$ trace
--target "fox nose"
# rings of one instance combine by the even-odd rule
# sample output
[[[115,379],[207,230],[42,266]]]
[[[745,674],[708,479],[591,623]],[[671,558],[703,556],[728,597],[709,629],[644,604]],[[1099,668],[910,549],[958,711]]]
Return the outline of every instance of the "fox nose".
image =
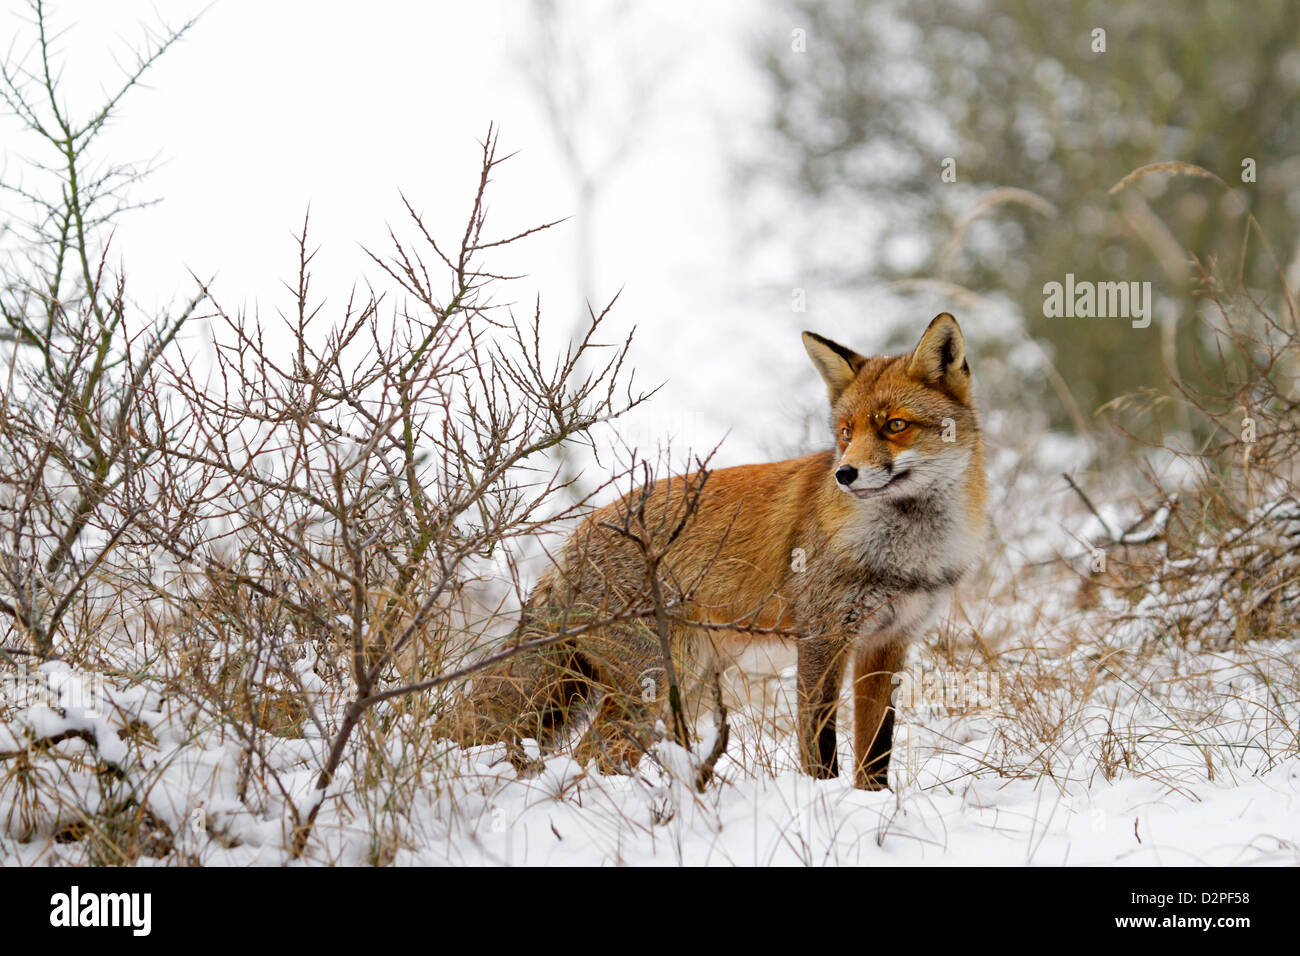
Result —
[[[850,465],[842,465],[837,470],[835,474],[837,482],[846,487],[852,484],[856,479],[858,475],[858,470],[854,467]]]

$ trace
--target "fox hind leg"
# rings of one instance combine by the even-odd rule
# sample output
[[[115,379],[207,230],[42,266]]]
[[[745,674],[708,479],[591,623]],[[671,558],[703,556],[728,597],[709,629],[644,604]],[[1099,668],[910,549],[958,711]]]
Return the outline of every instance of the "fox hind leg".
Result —
[[[625,773],[633,771],[651,743],[650,724],[646,711],[616,691],[607,691],[600,703],[589,727],[575,747],[574,760],[583,765],[593,760],[602,774]]]
[[[590,690],[590,675],[584,671],[580,659],[571,646],[558,645],[520,655],[482,673],[472,684],[465,696],[435,728],[436,735],[450,738],[462,747],[467,747],[503,741],[514,747],[521,739],[532,738],[543,744],[552,740],[563,727],[573,709],[581,705]]]
[[[592,676],[592,691],[602,695],[589,728],[576,746],[574,756],[581,764],[594,759],[602,773],[626,772],[635,768],[654,741],[656,719],[660,716],[667,694],[666,670],[657,637],[651,629],[637,622],[610,626],[582,641],[581,654],[585,667]]]

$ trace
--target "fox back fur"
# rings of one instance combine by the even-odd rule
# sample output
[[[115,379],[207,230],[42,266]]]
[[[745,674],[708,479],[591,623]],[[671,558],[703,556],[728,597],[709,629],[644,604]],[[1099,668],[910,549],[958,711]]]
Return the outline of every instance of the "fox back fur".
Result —
[[[855,785],[868,790],[886,788],[893,729],[892,677],[902,667],[908,643],[924,631],[975,558],[984,534],[986,495],[982,444],[963,337],[952,315],[937,315],[910,354],[869,358],[808,331],[803,344],[828,389],[831,448],[801,458],[662,479],[590,514],[531,593],[512,641],[537,643],[557,634],[573,635],[518,655],[481,674],[443,722],[441,732],[465,745],[532,737],[545,744],[557,741],[572,714],[585,708],[591,720],[574,753],[608,771],[633,768],[650,743],[657,718],[666,715],[668,663],[673,661],[683,684],[708,672],[700,651],[727,643],[789,639],[797,643],[799,752],[803,771],[822,778],[838,775],[836,713],[844,672],[852,665]]]

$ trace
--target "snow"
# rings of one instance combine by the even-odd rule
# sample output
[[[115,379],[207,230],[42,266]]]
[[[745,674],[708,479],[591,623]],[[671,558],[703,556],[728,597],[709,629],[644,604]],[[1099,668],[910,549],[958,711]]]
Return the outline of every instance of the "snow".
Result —
[[[562,753],[547,755],[534,773],[517,774],[502,745],[459,750],[440,746],[415,769],[405,769],[403,750],[421,729],[399,723],[387,735],[390,776],[362,784],[348,763],[327,793],[304,863],[427,865],[1010,865],[1295,864],[1300,856],[1300,769],[1293,730],[1300,715],[1293,691],[1277,700],[1281,664],[1300,659],[1300,640],[1253,645],[1245,651],[1166,647],[1154,654],[1080,646],[1058,659],[1030,647],[1001,659],[1001,692],[991,706],[954,710],[924,702],[902,709],[889,792],[855,791],[848,777],[817,781],[798,772],[791,741],[768,715],[741,708],[732,712],[732,743],[704,794],[693,787],[698,756],[662,741],[633,776],[605,776]],[[83,813],[105,812],[113,797],[96,781],[95,758],[127,767],[151,811],[171,832],[173,857],[215,865],[281,865],[291,860],[292,803],[301,818],[320,795],[315,789],[322,740],[265,738],[267,766],[276,785],[250,785],[240,799],[242,747],[218,726],[185,735],[194,713],[118,709],[113,719],[67,716],[38,703],[0,726],[6,745],[77,729],[92,730],[95,744],[75,738],[31,757],[39,767],[61,767],[57,786],[0,786],[0,818],[11,821],[0,840],[0,864],[84,862],[82,843],[51,843],[48,837]],[[156,727],[157,746],[141,746],[116,733],[128,713]],[[14,825],[22,798],[34,798],[36,833],[20,834]],[[769,676],[788,715],[794,675],[786,668]],[[923,671],[935,664],[919,646],[908,665]],[[713,729],[706,718],[696,752],[707,753]],[[1085,700],[1070,683],[1095,680]],[[391,843],[384,858],[375,858],[376,843]]]

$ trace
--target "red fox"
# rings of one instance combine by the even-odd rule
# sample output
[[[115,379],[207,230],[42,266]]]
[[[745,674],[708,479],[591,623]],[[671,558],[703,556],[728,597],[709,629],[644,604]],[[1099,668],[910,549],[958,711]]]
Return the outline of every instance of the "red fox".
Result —
[[[576,635],[516,656],[480,676],[441,728],[463,745],[532,737],[543,743],[555,741],[576,709],[595,710],[574,754],[579,761],[595,758],[604,771],[635,767],[664,704],[669,663],[693,660],[723,637],[744,642],[786,638],[797,642],[798,746],[802,770],[821,779],[838,775],[836,712],[846,663],[852,659],[855,787],[871,790],[887,788],[894,716],[890,693],[909,641],[921,634],[976,557],[983,536],[987,495],[981,438],[962,332],[950,313],[934,318],[910,354],[868,358],[812,332],[803,332],[803,344],[829,391],[831,448],[801,458],[663,479],[596,511],[583,522],[529,596],[513,639],[525,641],[563,632]],[[624,614],[647,598],[649,576],[655,576],[658,613]],[[648,574],[648,559],[657,553],[662,559]]]

